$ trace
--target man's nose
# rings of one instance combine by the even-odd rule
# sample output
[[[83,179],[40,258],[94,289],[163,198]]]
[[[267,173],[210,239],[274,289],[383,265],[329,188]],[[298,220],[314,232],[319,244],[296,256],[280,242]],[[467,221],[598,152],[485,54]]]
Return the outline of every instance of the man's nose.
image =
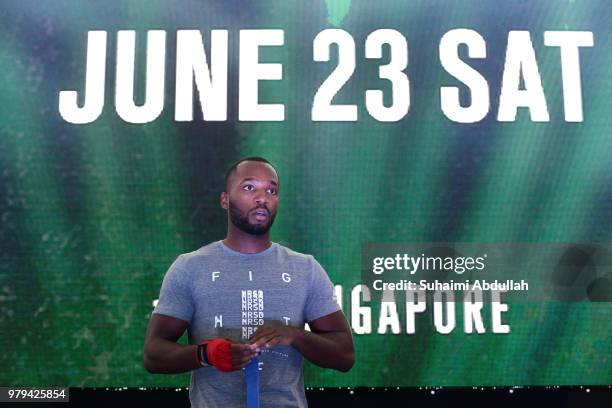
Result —
[[[267,203],[267,196],[264,191],[259,191],[258,193],[257,191],[254,198],[256,203],[259,204]]]

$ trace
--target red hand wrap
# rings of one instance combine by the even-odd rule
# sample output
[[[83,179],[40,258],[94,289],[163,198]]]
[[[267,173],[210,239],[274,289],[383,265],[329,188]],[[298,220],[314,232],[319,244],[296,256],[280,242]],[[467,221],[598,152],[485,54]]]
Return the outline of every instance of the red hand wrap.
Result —
[[[221,371],[226,372],[234,371],[235,369],[232,363],[232,357],[231,353],[230,340],[228,339],[219,338],[217,339],[207,341],[206,352],[206,357],[209,363]]]

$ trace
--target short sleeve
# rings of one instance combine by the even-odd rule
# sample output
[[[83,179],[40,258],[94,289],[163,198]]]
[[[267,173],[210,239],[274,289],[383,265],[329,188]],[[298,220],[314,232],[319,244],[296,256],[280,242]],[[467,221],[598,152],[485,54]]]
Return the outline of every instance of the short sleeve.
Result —
[[[309,260],[312,267],[311,274],[310,284],[306,302],[304,314],[306,322],[310,322],[319,318],[335,312],[341,309],[336,297],[334,287],[326,272],[316,260],[311,255]]]
[[[170,267],[166,273],[163,280],[158,301],[153,313],[161,314],[177,318],[185,321],[191,323],[194,310],[193,300],[191,292],[191,287],[188,272],[184,266],[184,259],[180,255]]]

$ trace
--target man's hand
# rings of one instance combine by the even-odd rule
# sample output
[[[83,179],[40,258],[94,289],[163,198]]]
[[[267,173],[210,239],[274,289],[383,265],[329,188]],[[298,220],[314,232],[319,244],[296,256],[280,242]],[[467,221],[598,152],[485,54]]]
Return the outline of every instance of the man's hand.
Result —
[[[231,341],[230,345],[231,353],[231,358],[233,370],[243,369],[253,358],[259,354],[259,350],[256,346],[249,344],[245,344]]]
[[[229,372],[241,369],[247,365],[259,352],[254,345],[239,343],[229,339],[218,338],[207,342],[206,352],[206,356],[209,363],[222,372]]]
[[[297,334],[297,328],[289,326],[270,326],[264,324],[255,331],[249,340],[249,344],[254,347],[257,352],[264,347],[268,348],[277,345],[292,345],[293,342]]]

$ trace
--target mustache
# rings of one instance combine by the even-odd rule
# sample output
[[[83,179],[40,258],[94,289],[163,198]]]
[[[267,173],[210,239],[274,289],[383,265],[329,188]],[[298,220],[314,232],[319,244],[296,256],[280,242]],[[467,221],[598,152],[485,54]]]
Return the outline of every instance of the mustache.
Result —
[[[261,210],[265,210],[267,212],[268,216],[270,215],[270,211],[264,204],[263,206],[259,206],[252,208],[254,209],[249,210],[249,213],[251,213],[255,211]]]

